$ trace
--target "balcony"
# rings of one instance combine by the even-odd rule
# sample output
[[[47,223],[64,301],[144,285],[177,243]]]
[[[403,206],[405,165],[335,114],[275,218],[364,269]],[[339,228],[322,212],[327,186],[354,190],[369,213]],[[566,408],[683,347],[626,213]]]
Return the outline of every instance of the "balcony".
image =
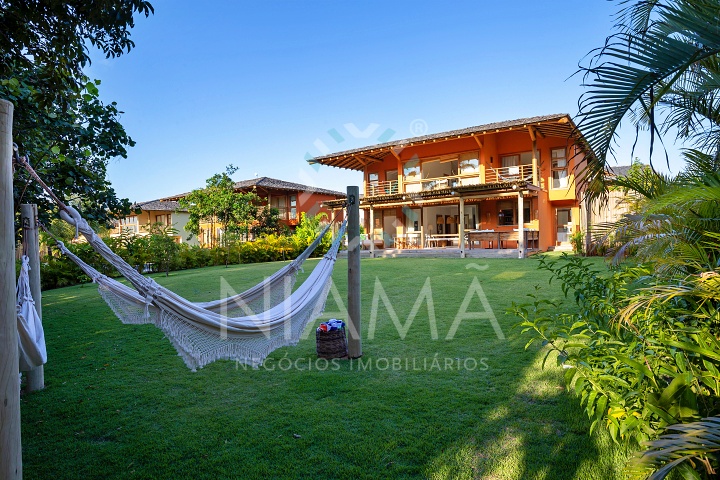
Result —
[[[398,180],[374,182],[366,185],[365,197],[372,197],[402,193],[420,193],[453,188],[462,186],[527,181],[535,184],[532,164],[497,168],[487,167],[481,170],[481,173],[469,173],[431,178],[418,178],[414,176],[406,176],[401,185]]]
[[[394,194],[399,192],[399,184],[398,180],[388,181],[374,182],[367,185],[366,192],[366,196],[378,196],[383,195]]]
[[[431,178],[426,178],[415,181],[410,180],[406,180],[404,184],[404,192],[416,193],[419,192],[426,192],[451,188],[463,185],[471,185],[480,184],[480,177],[476,174],[465,174],[461,175],[454,175]]]
[[[486,183],[499,183],[521,181],[533,181],[533,172],[532,165],[520,165],[516,166],[512,166],[499,168],[495,169],[491,167],[486,171]]]

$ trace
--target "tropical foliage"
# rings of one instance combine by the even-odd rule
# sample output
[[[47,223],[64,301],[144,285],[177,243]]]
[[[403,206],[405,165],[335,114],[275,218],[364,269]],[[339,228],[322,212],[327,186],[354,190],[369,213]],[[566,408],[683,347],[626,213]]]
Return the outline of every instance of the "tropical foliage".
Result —
[[[228,239],[234,235],[247,234],[252,226],[257,223],[257,218],[260,201],[260,197],[254,192],[241,193],[235,191],[235,183],[230,176],[237,171],[237,167],[229,165],[225,172],[216,174],[206,180],[206,188],[194,190],[179,200],[181,206],[188,209],[189,217],[185,229],[195,235],[199,235],[203,229],[201,224],[210,224],[209,247],[218,246],[218,241],[222,242],[222,246],[228,246]],[[217,236],[216,225],[222,230],[222,234]]]
[[[671,133],[705,151],[714,151],[720,139],[720,99],[717,95],[719,82],[720,26],[716,21],[720,14],[720,3],[716,0],[625,0],[617,2],[621,5],[615,33],[608,37],[605,45],[593,53],[588,64],[581,69],[588,89],[579,102],[578,126],[594,153],[584,172],[584,180],[592,195],[602,196],[606,189],[605,175],[608,159],[612,156],[614,138],[623,119],[632,122],[639,131],[647,131],[650,136],[650,161],[656,139]]]
[[[90,46],[97,48],[108,57],[115,57],[129,51],[135,44],[129,38],[135,15],[149,15],[154,11],[149,2],[142,0],[102,0],[90,2],[78,0],[60,2],[48,0],[0,0],[0,60],[0,97],[14,103],[13,128],[21,155],[26,155],[35,169],[45,178],[54,178],[53,187],[60,198],[74,199],[87,219],[96,219],[103,223],[114,217],[130,213],[130,202],[118,198],[106,178],[106,165],[110,158],[127,156],[127,148],[135,145],[117,119],[121,113],[115,103],[105,104],[99,100],[99,80],[91,80],[82,71],[90,62]],[[42,216],[47,218],[54,207],[23,171],[17,171],[14,186],[15,203],[37,203]]]
[[[590,197],[603,197],[608,187],[623,188],[632,211],[616,224],[606,226],[603,245],[614,253],[615,266],[609,275],[593,268],[581,258],[541,259],[540,267],[549,270],[578,308],[563,312],[563,306],[536,296],[531,303],[513,306],[512,311],[521,318],[520,327],[531,336],[527,345],[540,341],[565,369],[565,380],[577,394],[595,428],[606,427],[614,440],[639,450],[628,466],[629,475],[659,479],[675,469],[685,478],[716,478],[720,462],[718,451],[720,404],[720,127],[720,0],[624,0],[618,18],[617,31],[591,58],[590,65],[584,68],[587,91],[580,100],[579,126],[594,154],[583,173]],[[610,179],[606,174],[607,161],[612,155],[613,141],[622,120],[628,120],[651,136],[650,167],[634,166],[626,177]],[[652,151],[656,142],[671,135],[695,148],[683,152],[684,170],[674,177],[658,174],[652,167]]]
[[[174,243],[173,237],[176,233],[173,229],[162,224],[153,224],[143,227],[149,234],[141,236],[126,232],[115,237],[105,237],[104,240],[112,250],[141,273],[172,271],[210,266],[291,260],[295,258],[310,245],[322,228],[323,216],[304,216],[294,235],[266,235],[250,242],[234,242],[211,248]],[[43,289],[57,288],[90,281],[74,263],[63,256],[52,252],[41,261],[41,280]],[[118,272],[106,262],[86,243],[71,243],[75,230],[63,228],[60,223],[49,228],[54,236],[64,241],[65,245],[79,257],[105,275],[118,276]],[[331,234],[327,233],[311,256],[319,256],[326,253],[331,243]],[[52,246],[52,241],[44,234],[43,239]]]

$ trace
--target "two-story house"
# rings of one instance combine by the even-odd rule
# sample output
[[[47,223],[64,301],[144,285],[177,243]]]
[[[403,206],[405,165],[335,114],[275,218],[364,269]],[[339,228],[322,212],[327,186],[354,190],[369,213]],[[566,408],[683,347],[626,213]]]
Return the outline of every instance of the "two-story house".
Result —
[[[366,229],[375,239],[382,238],[386,247],[431,247],[451,244],[459,246],[462,257],[466,248],[518,248],[521,257],[528,248],[546,250],[568,244],[570,235],[581,227],[581,194],[575,180],[575,168],[581,165],[589,151],[568,114],[557,114],[494,123],[369,146],[313,158],[308,162],[361,171],[364,176],[361,208],[365,210]],[[327,202],[330,208],[340,208],[340,202]]]

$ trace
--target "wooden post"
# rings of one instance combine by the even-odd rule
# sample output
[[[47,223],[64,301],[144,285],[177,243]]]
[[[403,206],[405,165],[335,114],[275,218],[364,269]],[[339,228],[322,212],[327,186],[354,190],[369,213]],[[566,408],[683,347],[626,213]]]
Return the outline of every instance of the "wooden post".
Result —
[[[518,215],[517,213],[518,221],[518,258],[525,258],[525,241],[524,218],[524,208],[523,195],[522,190],[518,190]]]
[[[369,248],[370,254],[370,258],[375,258],[375,253],[374,234],[375,230],[374,223],[374,209],[372,205],[370,205],[369,212],[369,226],[367,238],[369,239],[370,243]]]
[[[361,298],[360,255],[361,245],[359,233],[359,188],[355,186],[347,186],[348,210],[348,222],[347,226],[348,238],[348,300],[349,328],[348,351],[350,358],[358,358],[362,356],[361,328]]]
[[[12,138],[13,104],[0,98],[0,478],[6,480],[22,478],[22,464],[21,447],[19,362],[15,286],[15,248],[12,161]]]
[[[533,185],[538,185],[538,172],[537,174],[538,161],[537,136],[534,126],[528,126],[529,133],[532,143],[532,181]]]
[[[39,249],[39,238],[37,222],[37,205],[33,204],[21,204],[21,217],[23,236],[23,242],[25,249],[25,253],[28,257],[30,270],[29,275],[29,279],[31,294],[35,303],[35,307],[40,319],[42,319],[40,266]],[[29,392],[44,389],[44,367],[41,365],[27,372],[27,381],[26,390]]]
[[[465,233],[464,226],[464,217],[465,207],[464,198],[460,196],[459,201],[459,224],[458,228],[459,232],[459,237],[460,257],[465,259],[466,255]]]
[[[332,236],[335,237],[337,233],[338,229],[338,223],[333,221],[331,229],[332,232]],[[337,209],[333,208],[331,210],[331,220],[335,219],[337,215]]]

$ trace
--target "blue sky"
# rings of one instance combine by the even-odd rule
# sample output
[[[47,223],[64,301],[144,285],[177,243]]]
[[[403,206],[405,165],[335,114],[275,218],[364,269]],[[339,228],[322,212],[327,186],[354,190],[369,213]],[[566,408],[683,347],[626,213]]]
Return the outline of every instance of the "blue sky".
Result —
[[[496,1],[224,1],[154,0],[155,16],[137,19],[132,35],[137,47],[121,58],[105,60],[96,54],[88,75],[102,80],[101,95],[105,101],[117,101],[124,113],[120,120],[137,143],[126,159],[111,160],[107,173],[118,194],[133,201],[150,200],[203,187],[206,179],[232,163],[240,168],[232,177],[236,180],[265,176],[343,191],[346,185],[362,182],[357,172],[307,165],[304,158],[395,139],[517,118],[556,113],[576,113],[582,78],[574,74],[580,60],[610,34],[617,5],[606,0]],[[629,164],[634,133],[627,130],[618,149],[618,163]],[[648,157],[642,143],[635,155]]]

